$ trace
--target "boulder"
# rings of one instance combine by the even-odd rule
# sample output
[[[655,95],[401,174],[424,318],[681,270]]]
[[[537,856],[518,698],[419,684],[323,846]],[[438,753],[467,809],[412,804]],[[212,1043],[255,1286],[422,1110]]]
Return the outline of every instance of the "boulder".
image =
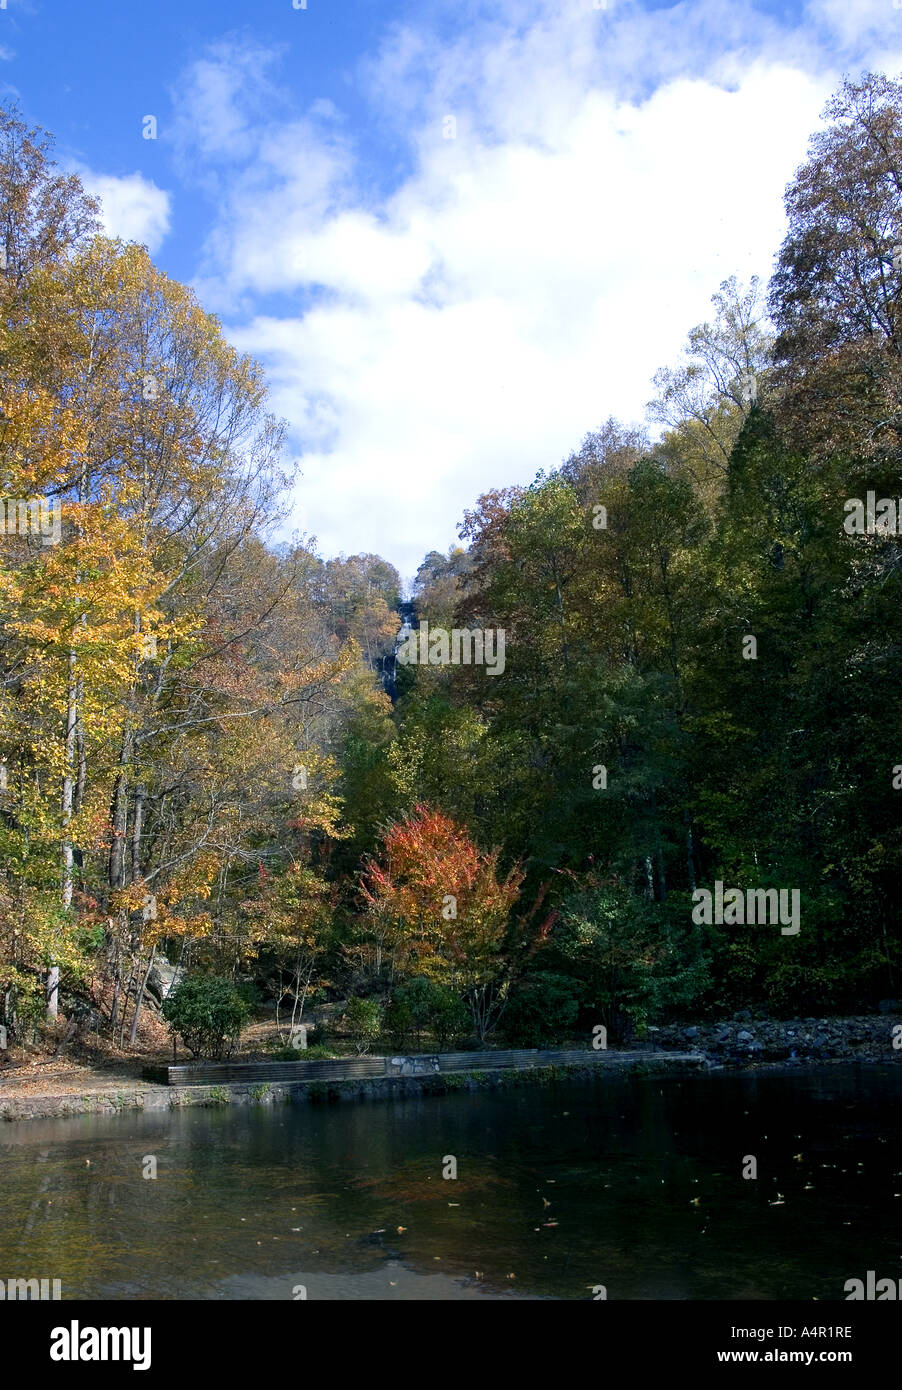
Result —
[[[148,977],[146,992],[152,1003],[159,1007],[168,996],[177,986],[184,977],[185,971],[181,968],[171,965],[164,955],[157,954]]]

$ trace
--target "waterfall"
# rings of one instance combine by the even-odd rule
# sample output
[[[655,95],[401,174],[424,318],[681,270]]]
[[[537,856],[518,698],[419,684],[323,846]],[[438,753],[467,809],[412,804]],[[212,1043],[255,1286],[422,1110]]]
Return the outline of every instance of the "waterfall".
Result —
[[[415,618],[415,603],[411,600],[403,600],[398,602],[398,611],[401,618],[401,626],[396,636],[395,644],[392,654],[381,662],[381,668],[380,673],[383,685],[393,702],[396,697],[397,657],[398,652],[412,631]]]

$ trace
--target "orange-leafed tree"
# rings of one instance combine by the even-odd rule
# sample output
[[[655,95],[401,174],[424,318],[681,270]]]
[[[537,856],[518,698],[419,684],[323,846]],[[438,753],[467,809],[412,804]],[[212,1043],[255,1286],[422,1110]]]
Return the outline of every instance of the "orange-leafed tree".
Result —
[[[409,816],[392,825],[384,836],[381,855],[366,859],[360,884],[367,911],[367,933],[377,974],[387,967],[390,980],[400,974],[424,976],[462,992],[471,1011],[477,1036],[481,1041],[500,1014],[507,991],[508,973],[503,946],[508,919],[524,875],[518,863],[502,879],[498,867],[499,850],[481,853],[465,828],[438,810],[419,804]]]

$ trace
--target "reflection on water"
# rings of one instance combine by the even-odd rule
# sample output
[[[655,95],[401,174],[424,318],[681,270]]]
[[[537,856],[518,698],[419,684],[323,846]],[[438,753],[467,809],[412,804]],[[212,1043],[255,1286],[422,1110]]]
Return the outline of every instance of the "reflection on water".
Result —
[[[211,1109],[7,1124],[0,1133],[0,1277],[61,1277],[64,1298],[283,1299],[335,1299],[591,1298],[601,1284],[610,1299],[844,1299],[844,1282],[874,1268],[882,1278],[902,1276],[899,1068],[891,1064],[743,1076],[716,1074],[668,1081],[609,1077],[593,1083],[384,1103]],[[742,1180],[744,1156],[757,1157],[758,1180]],[[457,1158],[457,1180],[441,1177],[447,1155]],[[157,1161],[157,1179],[141,1177],[151,1154]]]

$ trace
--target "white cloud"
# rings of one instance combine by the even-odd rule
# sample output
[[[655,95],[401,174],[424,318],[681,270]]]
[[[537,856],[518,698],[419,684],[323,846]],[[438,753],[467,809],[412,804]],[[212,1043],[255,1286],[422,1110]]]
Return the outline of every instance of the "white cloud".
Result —
[[[641,419],[655,368],[676,359],[688,328],[708,314],[710,295],[729,273],[768,275],[783,232],[782,194],[838,75],[807,30],[790,31],[730,0],[694,0],[651,14],[626,1],[599,13],[591,4],[546,0],[528,25],[506,2],[487,23],[475,16],[455,42],[440,44],[424,29],[395,28],[363,72],[378,112],[404,130],[415,155],[414,170],[388,199],[373,201],[346,130],[337,131],[331,105],[251,122],[250,67],[224,47],[185,77],[182,140],[188,138],[197,101],[202,146],[209,147],[211,110],[230,157],[238,150],[245,162],[220,188],[219,215],[198,284],[203,300],[232,320],[231,339],[269,365],[276,409],[287,417],[305,471],[299,498],[324,551],[381,550],[409,573],[426,550],[454,540],[454,523],[482,490],[523,480],[554,464],[606,415]],[[844,21],[833,0],[819,0],[818,33]],[[256,296],[282,293],[284,312],[255,313]],[[443,139],[443,120],[450,113],[457,121],[456,139]],[[230,111],[227,94],[238,91],[242,76],[240,111]],[[251,67],[266,75],[266,55],[256,54]]]
[[[873,42],[898,43],[902,30],[902,0],[853,0],[809,0],[806,9],[806,17],[810,23],[822,26],[843,49],[854,48],[864,41]]]
[[[122,177],[98,174],[90,171],[82,171],[80,176],[87,191],[101,200],[103,226],[108,235],[146,244],[151,254],[158,250],[170,227],[170,194],[138,173]]]
[[[241,36],[227,38],[211,46],[204,57],[191,66],[178,91],[173,92],[176,145],[183,167],[216,164],[234,164],[255,157],[262,120],[275,118],[286,106],[286,99],[269,77],[269,70],[279,58],[279,50],[265,48]]]

